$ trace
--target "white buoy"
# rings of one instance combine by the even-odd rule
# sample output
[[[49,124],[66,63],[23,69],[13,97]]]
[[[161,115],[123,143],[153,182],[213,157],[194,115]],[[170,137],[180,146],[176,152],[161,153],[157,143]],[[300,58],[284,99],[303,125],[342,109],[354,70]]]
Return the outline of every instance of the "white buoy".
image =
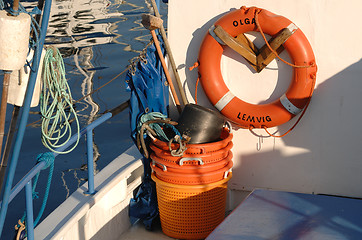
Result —
[[[31,70],[29,66],[25,66],[18,70],[12,72],[10,76],[9,88],[8,93],[7,103],[21,107],[23,104],[25,96],[30,75]],[[44,58],[45,54],[45,49],[43,49],[40,60],[36,82],[31,103],[31,107],[34,107],[38,105],[40,96],[41,88],[41,82],[43,63]],[[32,49],[26,60],[31,63],[34,53]]]
[[[1,10],[0,13],[0,70],[18,70],[24,66],[25,62],[28,52],[29,47],[30,25],[31,19],[29,15],[25,13],[21,13],[17,16],[9,16],[5,10]]]

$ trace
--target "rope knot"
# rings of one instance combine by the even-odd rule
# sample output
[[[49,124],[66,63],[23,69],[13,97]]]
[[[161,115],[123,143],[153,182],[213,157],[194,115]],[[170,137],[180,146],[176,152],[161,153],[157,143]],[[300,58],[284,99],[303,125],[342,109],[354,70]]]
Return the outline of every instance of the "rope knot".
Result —
[[[45,152],[47,153],[42,153],[37,156],[37,163],[40,163],[41,161],[45,161],[46,164],[43,169],[44,170],[51,166],[54,162],[55,158],[54,154],[51,152]]]
[[[31,15],[38,15],[42,14],[42,11],[36,6],[28,13]]]
[[[13,9],[13,7],[10,7],[8,10],[9,13],[13,16],[17,16],[21,13],[19,12],[21,11]]]
[[[32,194],[32,198],[34,199],[38,199],[39,197],[39,193],[34,191]]]
[[[189,67],[189,71],[192,71],[193,69],[198,67],[199,66],[199,62],[198,61],[194,63],[193,66]]]

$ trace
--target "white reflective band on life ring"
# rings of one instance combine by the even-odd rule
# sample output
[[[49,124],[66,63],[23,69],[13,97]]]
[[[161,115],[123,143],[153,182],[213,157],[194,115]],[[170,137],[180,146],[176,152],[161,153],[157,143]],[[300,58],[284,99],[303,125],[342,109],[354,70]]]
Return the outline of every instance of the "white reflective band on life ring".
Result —
[[[214,31],[215,27],[215,25],[212,25],[209,29],[209,31],[208,29],[210,35],[219,43],[222,45],[225,45],[225,43],[216,35]]]
[[[246,7],[244,6],[224,14],[214,22],[210,22],[206,30],[204,38],[200,46],[198,58],[198,64],[199,79],[205,94],[215,108],[217,108],[226,119],[244,129],[257,128],[263,129],[275,127],[290,121],[293,117],[300,116],[309,104],[310,99],[313,93],[316,81],[317,66],[315,57],[311,45],[301,29],[296,26],[292,21],[280,15],[275,14],[267,10],[255,7]],[[225,47],[215,35],[219,36],[224,39],[223,35],[228,34],[230,38],[236,38],[243,34],[262,31],[267,35],[272,36],[276,42],[279,39],[287,39],[282,44],[285,50],[290,57],[290,61],[295,64],[293,73],[290,80],[289,85],[285,92],[281,92],[278,98],[271,102],[253,104],[239,98],[234,89],[227,86],[228,81],[223,77],[226,69],[221,65],[223,62],[223,55],[225,55],[228,47]],[[223,29],[224,33],[216,31],[219,27]],[[252,40],[260,38],[253,35]],[[231,92],[235,93],[235,97]]]
[[[300,113],[303,110],[297,107],[292,103],[290,101],[286,96],[284,93],[283,96],[280,97],[280,101],[282,105],[283,105],[286,110],[292,114],[296,115]]]
[[[293,34],[298,28],[294,23],[292,23],[286,28]]]
[[[222,110],[235,96],[236,95],[232,94],[229,90],[214,106],[220,111],[222,111]]]

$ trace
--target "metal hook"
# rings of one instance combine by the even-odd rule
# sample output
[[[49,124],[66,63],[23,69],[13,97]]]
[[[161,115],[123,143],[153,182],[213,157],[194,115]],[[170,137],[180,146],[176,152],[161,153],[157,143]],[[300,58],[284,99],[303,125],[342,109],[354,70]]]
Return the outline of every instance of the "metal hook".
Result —
[[[257,145],[256,143],[256,147],[257,151],[260,151],[261,150],[261,146],[263,142],[263,138],[259,136],[259,139]]]

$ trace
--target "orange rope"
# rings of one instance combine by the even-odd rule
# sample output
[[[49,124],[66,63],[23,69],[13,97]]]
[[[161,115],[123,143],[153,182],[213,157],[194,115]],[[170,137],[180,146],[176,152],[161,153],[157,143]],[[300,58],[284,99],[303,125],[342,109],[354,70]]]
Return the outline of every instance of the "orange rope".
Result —
[[[282,135],[275,135],[271,133],[268,131],[266,126],[262,126],[269,136],[277,138],[280,138],[285,136],[293,130],[299,122],[305,113],[308,107],[311,100],[311,96],[312,96],[313,89],[311,89],[311,92],[308,100],[301,114],[298,119],[295,123],[287,132]],[[313,79],[315,82],[316,78],[313,74]],[[251,128],[253,127],[249,127],[249,130],[253,129]],[[314,84],[313,85],[314,87]]]
[[[269,44],[262,29],[258,20],[258,15],[261,11],[261,9],[259,9],[255,11],[255,21],[258,28],[267,46],[272,53],[279,59],[286,64],[293,67],[298,68],[308,68],[314,66],[314,62],[311,63],[311,65],[306,65],[302,66],[298,65],[295,65],[286,61],[279,56],[278,54]]]
[[[197,104],[197,91],[200,78],[198,77],[196,82],[195,91],[195,104]],[[193,66],[189,67],[189,71],[191,71],[199,66],[199,63],[197,62],[195,62]]]
[[[288,65],[297,68],[307,68],[315,66],[315,64],[313,61],[310,65],[306,65],[302,66],[293,64],[288,62],[281,58],[278,54],[269,44],[262,29],[258,20],[258,15],[262,9],[258,9],[255,13],[255,21],[258,28],[267,46],[274,55],[283,62]],[[293,130],[300,121],[304,114],[305,114],[307,107],[308,107],[311,100],[311,94],[306,105],[298,119],[294,124],[288,131],[281,135],[277,135],[273,134],[268,131],[266,126],[262,126],[269,136],[277,138],[280,138],[285,136]],[[200,78],[198,77],[196,82],[195,91],[195,102],[197,105],[197,89]],[[194,65],[189,68],[190,72],[191,71],[199,66],[199,62],[195,62]],[[253,126],[249,126],[249,131],[251,131],[252,133]],[[313,77],[315,81],[315,76],[313,76]],[[314,89],[310,90],[313,91],[313,90]]]
[[[198,85],[200,78],[198,77],[196,82],[195,91],[195,104],[197,104],[197,91]]]
[[[162,66],[168,83],[173,97],[178,111],[180,113],[182,112],[182,108],[179,100],[175,89],[170,75],[163,55],[162,52],[159,41],[158,40],[156,35],[155,30],[150,30],[151,34],[154,41],[154,44],[156,48]]]
[[[269,136],[277,138],[280,138],[285,136],[293,130],[299,122],[303,116],[306,111],[311,99],[310,97],[304,109],[303,110],[303,111],[298,119],[294,124],[288,131],[281,135],[275,135],[271,133],[268,131],[266,126],[263,126],[264,130],[266,131]]]
[[[198,67],[199,66],[199,62],[196,62],[192,65],[194,66],[189,67],[189,71],[192,71],[193,69]]]
[[[255,21],[258,28],[267,46],[272,53],[279,59],[284,63],[295,68],[307,68],[315,66],[315,64],[313,61],[310,65],[306,65],[302,66],[293,64],[288,62],[281,58],[278,54],[269,44],[262,29],[258,20],[258,15],[261,11],[261,9],[259,9],[255,11]],[[293,130],[299,122],[303,116],[310,102],[313,89],[312,88],[311,93],[309,99],[302,113],[298,119],[295,123],[287,132],[283,134],[278,136],[273,134],[268,131],[266,126],[262,126],[269,136],[277,138],[280,138],[285,136]],[[315,76],[313,76],[314,82],[315,80]],[[249,126],[249,130],[251,130],[250,128]]]

